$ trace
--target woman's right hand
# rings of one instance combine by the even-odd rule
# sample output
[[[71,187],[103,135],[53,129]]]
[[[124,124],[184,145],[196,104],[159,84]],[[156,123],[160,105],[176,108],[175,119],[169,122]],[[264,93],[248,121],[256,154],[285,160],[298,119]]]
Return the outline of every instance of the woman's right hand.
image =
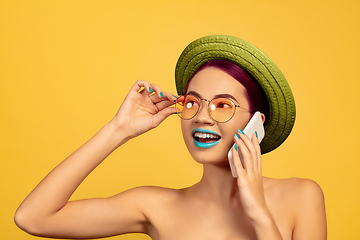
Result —
[[[117,113],[110,123],[114,125],[116,129],[122,131],[129,139],[137,136],[156,127],[165,119],[176,111],[175,107],[171,107],[176,99],[171,93],[165,92],[157,85],[148,83],[148,82],[139,80],[133,85],[119,109]]]
[[[167,117],[176,111],[173,105],[176,98],[169,93],[162,92],[161,88],[153,84],[143,81],[137,81],[130,90],[115,117],[88,141],[50,172],[29,195],[18,208],[15,217],[16,224],[26,232],[39,236],[62,238],[93,238],[104,237],[131,232],[144,232],[146,219],[134,201],[141,198],[135,193],[120,194],[114,198],[80,200],[69,202],[70,197],[83,180],[115,149],[131,138],[139,135],[157,126]]]

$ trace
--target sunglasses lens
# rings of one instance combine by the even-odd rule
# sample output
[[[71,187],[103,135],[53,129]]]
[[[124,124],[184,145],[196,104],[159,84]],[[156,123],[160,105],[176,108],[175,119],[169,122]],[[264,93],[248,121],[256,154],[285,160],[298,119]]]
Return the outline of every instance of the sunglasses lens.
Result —
[[[220,122],[225,122],[231,119],[234,114],[235,110],[235,106],[233,102],[229,99],[223,98],[216,98],[212,100],[209,105],[209,111],[211,116],[215,121]]]
[[[190,119],[195,116],[199,108],[200,104],[199,105],[199,100],[195,97],[191,95],[183,95],[185,96],[180,96],[177,100],[175,105],[177,112],[177,113],[181,118],[186,119]]]

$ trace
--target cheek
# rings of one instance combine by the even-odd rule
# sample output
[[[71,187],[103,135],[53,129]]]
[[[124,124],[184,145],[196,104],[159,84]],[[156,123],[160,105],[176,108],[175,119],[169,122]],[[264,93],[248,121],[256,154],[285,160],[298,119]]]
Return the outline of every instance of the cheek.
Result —
[[[183,138],[186,145],[188,146],[188,144],[192,139],[190,126],[189,121],[183,120],[181,120],[181,126]]]
[[[226,136],[227,140],[229,138],[231,138],[231,141],[233,141],[233,136],[237,133],[239,129],[244,129],[248,122],[250,117],[243,117],[241,118],[234,118],[232,119],[223,126],[224,130],[223,131],[224,138]]]

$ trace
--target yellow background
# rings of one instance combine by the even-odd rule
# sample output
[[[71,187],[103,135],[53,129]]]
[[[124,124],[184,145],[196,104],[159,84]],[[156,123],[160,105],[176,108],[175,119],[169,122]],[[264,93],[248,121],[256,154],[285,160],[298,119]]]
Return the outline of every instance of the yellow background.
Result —
[[[21,231],[13,223],[14,212],[23,199],[48,172],[89,138],[115,114],[128,90],[138,78],[159,84],[164,90],[175,93],[174,68],[178,57],[185,46],[193,40],[206,35],[219,34],[234,35],[252,43],[268,55],[281,69],[291,85],[297,103],[297,120],[291,136],[278,150],[263,157],[263,175],[279,178],[296,177],[315,179],[325,192],[328,223],[328,239],[358,239],[360,207],[359,178],[360,159],[359,148],[359,107],[360,5],[359,1],[334,0],[258,1],[179,0],[175,1],[61,1],[41,0],[33,1],[0,1],[0,119],[1,123],[0,148],[1,171],[0,176],[0,238],[20,240],[37,239]],[[199,180],[202,168],[191,159],[182,140],[178,116],[172,116],[157,128],[131,141],[115,152],[85,180],[72,198],[101,197],[109,196],[138,185],[155,185],[178,188],[185,187]],[[126,235],[112,239],[150,239],[144,235]]]

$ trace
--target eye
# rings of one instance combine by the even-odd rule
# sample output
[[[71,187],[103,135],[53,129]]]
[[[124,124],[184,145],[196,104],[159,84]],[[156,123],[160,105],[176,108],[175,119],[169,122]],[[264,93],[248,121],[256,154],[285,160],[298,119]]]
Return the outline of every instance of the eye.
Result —
[[[197,101],[192,100],[188,100],[190,101],[187,101],[186,106],[188,108],[193,108],[198,106],[198,105]]]
[[[231,102],[225,101],[222,101],[218,102],[218,103],[216,107],[217,108],[232,108],[232,106]]]

